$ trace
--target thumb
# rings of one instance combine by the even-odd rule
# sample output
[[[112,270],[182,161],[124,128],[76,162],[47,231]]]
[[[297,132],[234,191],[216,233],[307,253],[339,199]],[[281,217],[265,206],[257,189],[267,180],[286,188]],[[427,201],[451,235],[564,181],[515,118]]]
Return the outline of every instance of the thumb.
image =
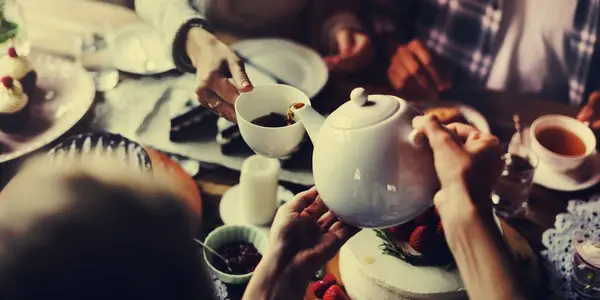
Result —
[[[341,29],[339,30],[338,30],[335,36],[337,45],[338,46],[339,54],[343,56],[350,55],[352,51],[351,39],[351,35],[349,30],[347,29]]]
[[[459,145],[455,138],[448,129],[443,126],[435,116],[431,115],[424,115],[420,120],[421,125],[427,137],[428,137],[429,143],[434,153],[450,152],[457,153],[463,153],[462,145]]]
[[[236,84],[236,86],[240,92],[248,92],[252,90],[253,86],[248,77],[245,71],[244,63],[238,56],[228,59],[228,66],[232,76]]]

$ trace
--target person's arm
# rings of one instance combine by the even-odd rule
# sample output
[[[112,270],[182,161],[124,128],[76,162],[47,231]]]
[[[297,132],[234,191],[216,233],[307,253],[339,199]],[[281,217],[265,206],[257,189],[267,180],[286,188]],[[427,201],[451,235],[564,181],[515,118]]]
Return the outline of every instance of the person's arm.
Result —
[[[447,242],[458,266],[459,271],[470,299],[505,300],[516,300],[525,299],[525,295],[521,294],[516,275],[513,269],[513,264],[505,244],[491,214],[491,210],[487,213],[483,213],[474,203],[466,188],[458,187],[454,189],[448,189],[444,191],[444,199],[435,203],[441,217]]]
[[[138,15],[144,20],[160,30],[164,37],[166,42],[172,44],[171,50],[173,59],[178,68],[184,71],[191,72],[195,71],[186,52],[186,46],[185,41],[187,37],[187,33],[195,27],[204,27],[204,14],[203,7],[193,8],[189,0],[135,0],[135,9]]]
[[[359,9],[360,0],[314,0],[310,2],[310,16],[312,27],[311,28],[314,46],[326,52],[335,50],[335,32],[341,28],[347,28],[362,31],[363,28],[357,16]]]

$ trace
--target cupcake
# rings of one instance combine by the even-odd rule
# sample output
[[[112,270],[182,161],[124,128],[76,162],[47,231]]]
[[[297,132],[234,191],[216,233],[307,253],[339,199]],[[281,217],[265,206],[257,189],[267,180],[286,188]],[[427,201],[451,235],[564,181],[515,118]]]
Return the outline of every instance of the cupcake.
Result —
[[[6,76],[1,79],[0,92],[0,130],[7,132],[16,132],[28,120],[29,116],[28,106],[29,100],[27,93],[26,95],[20,82],[8,76]]]
[[[7,55],[1,58],[0,59],[0,76],[9,76],[15,79],[19,80],[26,94],[30,95],[36,90],[37,75],[35,71],[29,62],[26,57],[20,57],[14,47],[10,47],[7,52]]]

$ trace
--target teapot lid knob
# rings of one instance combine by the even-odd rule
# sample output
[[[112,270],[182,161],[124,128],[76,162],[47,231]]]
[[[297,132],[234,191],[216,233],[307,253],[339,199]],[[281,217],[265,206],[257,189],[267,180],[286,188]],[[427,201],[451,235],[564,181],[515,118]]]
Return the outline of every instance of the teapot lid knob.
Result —
[[[350,98],[353,103],[358,106],[364,106],[368,101],[368,95],[367,91],[363,88],[362,87],[358,87],[351,91]]]

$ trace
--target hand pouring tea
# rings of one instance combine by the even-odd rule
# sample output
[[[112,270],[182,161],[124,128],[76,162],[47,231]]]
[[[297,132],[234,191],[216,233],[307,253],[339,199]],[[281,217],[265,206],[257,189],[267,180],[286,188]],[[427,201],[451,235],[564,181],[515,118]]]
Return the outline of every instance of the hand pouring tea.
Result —
[[[364,89],[358,88],[351,93],[351,100],[341,106],[326,119],[315,111],[306,101],[293,101],[305,103],[292,108],[297,123],[281,128],[287,128],[301,124],[305,127],[314,146],[313,159],[313,171],[316,186],[323,201],[331,211],[346,223],[365,228],[378,228],[394,226],[409,221],[433,205],[433,197],[439,188],[431,151],[427,144],[417,139],[418,135],[413,134],[412,119],[421,113],[398,97],[382,95],[368,95]],[[242,130],[242,137],[250,144],[255,136],[245,135]],[[275,145],[278,140],[271,140]]]

